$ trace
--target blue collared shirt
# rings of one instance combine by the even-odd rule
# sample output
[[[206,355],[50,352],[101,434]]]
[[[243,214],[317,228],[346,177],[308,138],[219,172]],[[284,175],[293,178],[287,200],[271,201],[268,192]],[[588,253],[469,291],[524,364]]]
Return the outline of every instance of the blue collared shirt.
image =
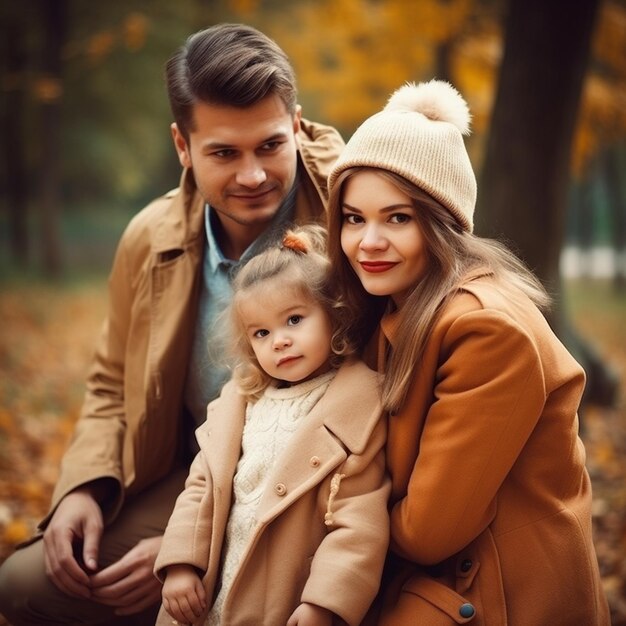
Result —
[[[225,257],[215,237],[215,224],[217,217],[214,210],[207,204],[205,208],[205,227],[207,242],[204,254],[198,313],[184,395],[185,406],[193,417],[196,427],[206,420],[206,405],[219,395],[222,386],[230,377],[228,321],[224,314],[232,296],[232,278],[237,269],[254,256],[277,241],[285,230],[292,224],[295,209],[296,183],[293,188],[277,212],[265,232],[248,247],[237,261]],[[191,446],[193,451],[198,450],[194,437]]]

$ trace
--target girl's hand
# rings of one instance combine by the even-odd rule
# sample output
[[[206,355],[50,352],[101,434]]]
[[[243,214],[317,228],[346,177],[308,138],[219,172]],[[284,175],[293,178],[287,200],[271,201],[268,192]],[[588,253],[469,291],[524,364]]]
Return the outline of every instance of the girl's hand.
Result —
[[[331,626],[333,617],[333,613],[327,609],[312,604],[303,603],[295,610],[289,619],[286,626]]]
[[[162,593],[163,605],[168,614],[182,624],[191,624],[200,616],[206,607],[206,595],[202,582],[195,569],[191,566],[178,564],[167,567],[167,571]]]

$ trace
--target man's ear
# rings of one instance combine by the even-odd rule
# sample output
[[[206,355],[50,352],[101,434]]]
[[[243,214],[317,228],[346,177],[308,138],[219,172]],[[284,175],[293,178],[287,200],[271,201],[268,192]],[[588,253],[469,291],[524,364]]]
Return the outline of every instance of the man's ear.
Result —
[[[301,124],[302,108],[300,104],[296,105],[296,106],[293,118],[293,129],[295,135],[299,132]]]
[[[182,133],[179,129],[176,123],[172,123],[170,127],[175,148],[176,149],[181,166],[185,168],[192,168],[192,163],[188,144]]]

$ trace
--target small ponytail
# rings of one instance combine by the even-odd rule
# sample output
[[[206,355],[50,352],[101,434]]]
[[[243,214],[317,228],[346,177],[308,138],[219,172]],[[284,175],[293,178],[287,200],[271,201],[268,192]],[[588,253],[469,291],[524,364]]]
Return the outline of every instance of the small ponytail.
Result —
[[[301,233],[296,233],[292,231],[288,231],[284,236],[282,242],[282,247],[299,253],[307,254],[310,248],[309,244],[305,239]]]

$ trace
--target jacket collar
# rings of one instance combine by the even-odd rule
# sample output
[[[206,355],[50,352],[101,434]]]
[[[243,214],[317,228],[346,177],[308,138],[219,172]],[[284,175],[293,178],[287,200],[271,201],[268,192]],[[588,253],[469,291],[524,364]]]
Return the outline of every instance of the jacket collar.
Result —
[[[345,145],[342,138],[334,128],[301,118],[300,130],[296,136],[296,141],[301,164],[308,178],[313,184],[320,198],[326,203],[328,199],[327,179],[336,160]]]
[[[397,310],[393,310],[382,317],[380,325],[382,331],[380,339],[384,336],[391,345],[395,348],[396,344],[395,340],[397,336],[399,327],[402,322],[402,318],[401,311]],[[458,284],[455,290],[463,290],[470,282],[478,280],[485,277],[493,275],[493,271],[486,267],[478,267],[467,272]],[[385,350],[381,351],[381,345],[379,345],[378,355],[383,355]]]
[[[372,419],[377,421],[382,411],[380,403],[372,401],[373,393],[358,393],[354,386],[354,380],[358,379],[365,388],[375,388],[380,382],[379,375],[360,361],[350,360],[342,365],[331,382],[327,391],[314,407],[309,417],[302,425],[301,429],[314,431],[322,425],[336,437],[350,451],[357,454],[363,452],[369,440],[370,430],[366,426]],[[238,458],[239,454],[235,451],[241,439],[245,415],[245,401],[239,392],[234,382],[230,381],[224,386],[221,396],[209,405],[208,412],[227,417],[227,419],[215,419],[210,427],[206,421],[198,430],[200,445],[209,429],[213,431],[212,437],[217,435],[220,442],[228,441],[235,442],[233,450],[221,450],[218,454]],[[355,417],[347,420],[347,415]]]
[[[169,209],[162,214],[160,221],[155,227],[154,250],[158,253],[174,249],[183,249],[198,239],[204,237],[204,200],[198,190],[191,170],[186,168],[182,173],[179,187],[167,193],[164,197],[172,199]]]
[[[359,393],[354,387],[353,380],[359,380],[364,387],[374,388],[380,383],[379,376],[360,361],[349,361],[344,363],[331,383],[327,392],[320,400],[313,410],[311,416],[319,414],[323,417],[323,424],[330,431],[354,454],[359,454],[363,452],[368,442],[371,431],[366,426],[372,419],[377,420],[383,410],[379,402],[372,403],[372,394],[366,393]]]

